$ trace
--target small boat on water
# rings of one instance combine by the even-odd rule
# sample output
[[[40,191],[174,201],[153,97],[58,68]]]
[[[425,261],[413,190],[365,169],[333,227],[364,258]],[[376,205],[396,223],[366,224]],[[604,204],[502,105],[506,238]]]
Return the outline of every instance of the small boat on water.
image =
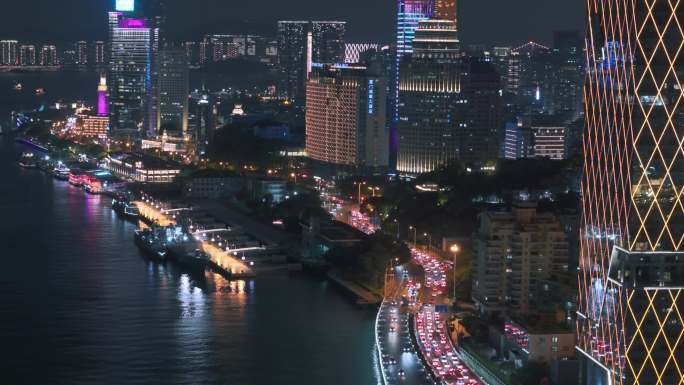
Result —
[[[65,181],[69,180],[70,173],[70,169],[65,165],[61,162],[58,162],[57,166],[53,168],[52,173],[55,178],[61,180]]]
[[[36,168],[38,164],[34,154],[31,152],[24,152],[21,157],[19,161],[19,166],[25,168]]]
[[[21,83],[17,82],[15,82],[13,86],[13,89],[18,92],[22,91],[23,89],[23,87]]]
[[[35,91],[35,95],[37,96],[41,96],[45,94],[46,92],[44,88],[37,88]]]

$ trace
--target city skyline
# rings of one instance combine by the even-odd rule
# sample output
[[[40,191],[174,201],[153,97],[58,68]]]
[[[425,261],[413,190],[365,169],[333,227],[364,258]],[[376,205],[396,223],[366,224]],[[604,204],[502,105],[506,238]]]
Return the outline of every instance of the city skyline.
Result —
[[[353,0],[338,4],[317,2],[313,0],[299,0],[287,4],[281,3],[265,6],[266,0],[259,0],[243,4],[213,0],[204,0],[190,3],[177,0],[167,0],[171,38],[184,39],[196,39],[205,33],[233,33],[245,28],[252,28],[254,33],[275,33],[276,20],[342,20],[348,22],[348,41],[379,41],[387,43],[394,40],[393,33],[396,9],[396,2],[392,0],[370,3],[359,0]],[[492,0],[487,2],[463,1],[459,3],[461,39],[466,44],[509,45],[514,46],[530,40],[550,44],[553,30],[566,29],[584,29],[584,8],[579,0],[551,0],[547,1],[527,0],[512,2],[501,0]],[[73,5],[68,8],[57,2],[44,3],[39,0],[29,0],[10,4],[8,11],[0,15],[0,36],[7,39],[68,41],[107,39],[107,31],[100,27],[106,22],[106,11],[113,8],[109,1],[72,0]],[[29,27],[16,14],[31,14],[34,21]],[[235,16],[234,7],[239,7],[241,15]]]

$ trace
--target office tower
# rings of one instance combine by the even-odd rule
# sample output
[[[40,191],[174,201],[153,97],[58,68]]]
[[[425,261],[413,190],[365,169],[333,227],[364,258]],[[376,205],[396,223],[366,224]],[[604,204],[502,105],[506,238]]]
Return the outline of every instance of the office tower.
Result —
[[[140,2],[142,14],[146,17],[152,26],[157,29],[158,33],[159,46],[162,47],[166,44],[166,21],[167,21],[165,0],[142,0]]]
[[[411,56],[403,57],[400,69],[399,95],[398,110],[399,114],[397,125],[399,135],[397,161],[397,171],[407,174],[416,174],[429,172],[451,160],[459,157],[458,131],[464,125],[460,120],[459,112],[463,103],[461,99],[462,66],[455,22],[442,20],[424,20],[419,22],[418,27],[415,32]]]
[[[109,13],[110,43],[110,63],[108,79],[109,83],[109,103],[110,125],[112,133],[132,134],[142,127],[144,122],[149,127],[149,120],[145,118],[148,104],[147,96],[152,94],[153,87],[152,58],[156,50],[157,38],[157,32],[146,19],[137,17],[131,12],[114,11]]]
[[[277,49],[279,68],[279,94],[296,105],[302,106],[305,102],[305,83],[312,63],[322,63],[329,64],[342,63],[344,59],[344,44],[345,22],[331,21],[278,21],[278,51]]]
[[[502,93],[500,76],[491,63],[471,59],[466,66],[461,86],[462,90],[459,102],[460,112],[460,119],[459,128],[456,132],[459,149],[458,156],[461,162],[478,166],[494,163],[500,157],[500,145],[502,141]]]
[[[371,50],[377,50],[379,47],[379,45],[375,43],[345,43],[345,50],[344,63],[351,64],[359,63],[360,58],[362,53]]]
[[[505,133],[503,154],[503,158],[508,159],[515,159],[530,158],[534,156],[534,146],[530,127],[524,124],[520,119],[514,122],[507,122],[504,127]]]
[[[304,21],[278,21],[278,51],[279,73],[279,93],[283,97],[298,105],[303,105],[305,97],[304,85],[306,80],[307,60],[307,42],[308,22]]]
[[[560,221],[553,213],[538,212],[536,202],[516,202],[511,211],[489,211],[479,215],[479,225],[474,236],[474,266],[472,286],[472,297],[478,309],[484,313],[510,313],[523,315],[537,312],[548,305],[542,302],[541,289],[545,282],[551,281],[559,275],[568,272],[568,242]]]
[[[36,49],[34,45],[21,45],[19,50],[20,52],[20,66],[32,66],[36,65]]]
[[[684,76],[684,62],[681,54],[682,31],[678,26],[683,10],[666,1],[602,1],[588,0],[587,74],[584,92],[586,123],[584,138],[584,174],[582,184],[583,210],[580,230],[579,299],[577,316],[578,350],[581,354],[581,384],[604,385],[608,384],[625,385],[680,384],[684,379],[681,368],[684,361],[684,349],[682,345],[684,298],[684,209],[681,202],[684,183],[682,148],[684,108],[682,104],[681,80]]]
[[[42,66],[54,66],[58,65],[57,52],[57,47],[53,45],[43,45],[40,52],[39,63]]]
[[[576,30],[570,30],[566,31],[558,31],[554,32],[553,54],[552,99],[552,113],[556,115],[561,116],[567,120],[574,120],[579,116],[582,102],[581,91],[583,75],[583,67],[584,57],[582,48],[583,44],[578,31]]]
[[[306,152],[312,159],[331,165],[357,167],[367,170],[384,170],[389,164],[389,132],[386,123],[386,79],[380,75],[377,68],[368,68],[363,66],[315,65],[307,83],[306,114]]]
[[[86,41],[78,41],[75,45],[75,63],[80,66],[84,66],[88,64],[88,45]]]
[[[0,65],[7,66],[14,66],[18,64],[17,49],[18,41],[14,40],[2,40],[0,43]]]
[[[397,23],[397,65],[406,54],[412,54],[413,40],[419,21],[428,19],[433,16],[434,8],[433,0],[399,0],[398,4]]]
[[[218,126],[218,108],[215,99],[205,90],[203,89],[198,92],[194,92],[191,96],[189,103],[189,129],[193,132],[197,153],[201,155],[204,154],[209,143],[212,139]]]
[[[189,41],[184,43],[186,54],[187,59],[190,66],[199,66],[201,62],[200,57],[200,47],[198,43],[193,41]]]
[[[312,21],[310,28],[312,40],[312,54],[311,61],[315,63],[328,64],[344,63],[344,51],[345,53],[344,39],[346,27],[346,22],[338,21]]]
[[[157,101],[158,105],[156,109],[156,133],[159,134],[163,131],[174,131],[179,134],[183,134],[187,133],[188,127],[188,107],[189,85],[189,70],[186,53],[183,48],[176,48],[168,45],[160,51],[157,91]]]
[[[106,64],[105,51],[105,42],[101,41],[95,41],[94,44],[94,64],[97,66],[102,66]]]
[[[393,90],[397,102],[398,100],[399,68],[401,60],[404,56],[412,54],[413,40],[415,35],[415,31],[418,26],[418,22],[432,17],[434,10],[434,5],[433,0],[398,0],[397,23],[397,38],[396,51],[395,74],[395,86]],[[395,103],[395,114],[396,112],[396,101]]]
[[[108,89],[107,88],[106,76],[103,72],[100,77],[100,80],[97,91],[97,115],[102,116],[108,116],[108,110],[107,93]]]
[[[516,95],[519,93],[520,88],[521,66],[521,57],[519,51],[511,50],[508,56],[506,66],[506,71],[502,73],[502,79],[504,83],[504,91]]]
[[[518,75],[518,79],[509,79],[510,83],[516,84],[515,92],[519,99],[519,104],[528,106],[526,113],[534,114],[545,113],[551,113],[553,104],[552,91],[552,83],[553,71],[551,50],[547,47],[534,42],[529,42],[512,50],[514,63],[509,63],[513,66],[517,66],[514,73],[508,73],[512,76]]]

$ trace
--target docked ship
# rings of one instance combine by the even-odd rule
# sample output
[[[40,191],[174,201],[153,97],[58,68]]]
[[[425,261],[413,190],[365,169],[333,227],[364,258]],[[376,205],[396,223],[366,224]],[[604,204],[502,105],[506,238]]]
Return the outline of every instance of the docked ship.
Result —
[[[184,247],[171,247],[169,250],[169,258],[172,259],[180,265],[191,271],[202,273],[203,272],[211,267],[211,261],[209,255],[200,249],[188,250]]]
[[[123,195],[115,195],[112,201],[112,209],[120,216],[129,220],[136,221],[140,218],[140,213],[138,208],[135,204],[131,203],[129,199]]]
[[[165,234],[165,228],[151,228],[149,229],[140,229],[135,231],[135,243],[145,254],[154,259],[161,260],[165,260],[168,252],[167,245],[164,238]]]

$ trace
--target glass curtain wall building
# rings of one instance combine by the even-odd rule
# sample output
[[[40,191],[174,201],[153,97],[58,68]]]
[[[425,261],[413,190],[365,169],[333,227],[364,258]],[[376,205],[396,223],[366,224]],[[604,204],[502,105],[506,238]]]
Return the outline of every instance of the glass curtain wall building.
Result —
[[[581,243],[578,314],[578,349],[582,358],[581,383],[595,385],[671,385],[684,383],[684,317],[684,203],[684,110],[682,84],[684,78],[683,31],[684,8],[674,1],[658,0],[588,0],[587,71],[584,93],[586,120],[584,143],[583,211],[580,237]]]

